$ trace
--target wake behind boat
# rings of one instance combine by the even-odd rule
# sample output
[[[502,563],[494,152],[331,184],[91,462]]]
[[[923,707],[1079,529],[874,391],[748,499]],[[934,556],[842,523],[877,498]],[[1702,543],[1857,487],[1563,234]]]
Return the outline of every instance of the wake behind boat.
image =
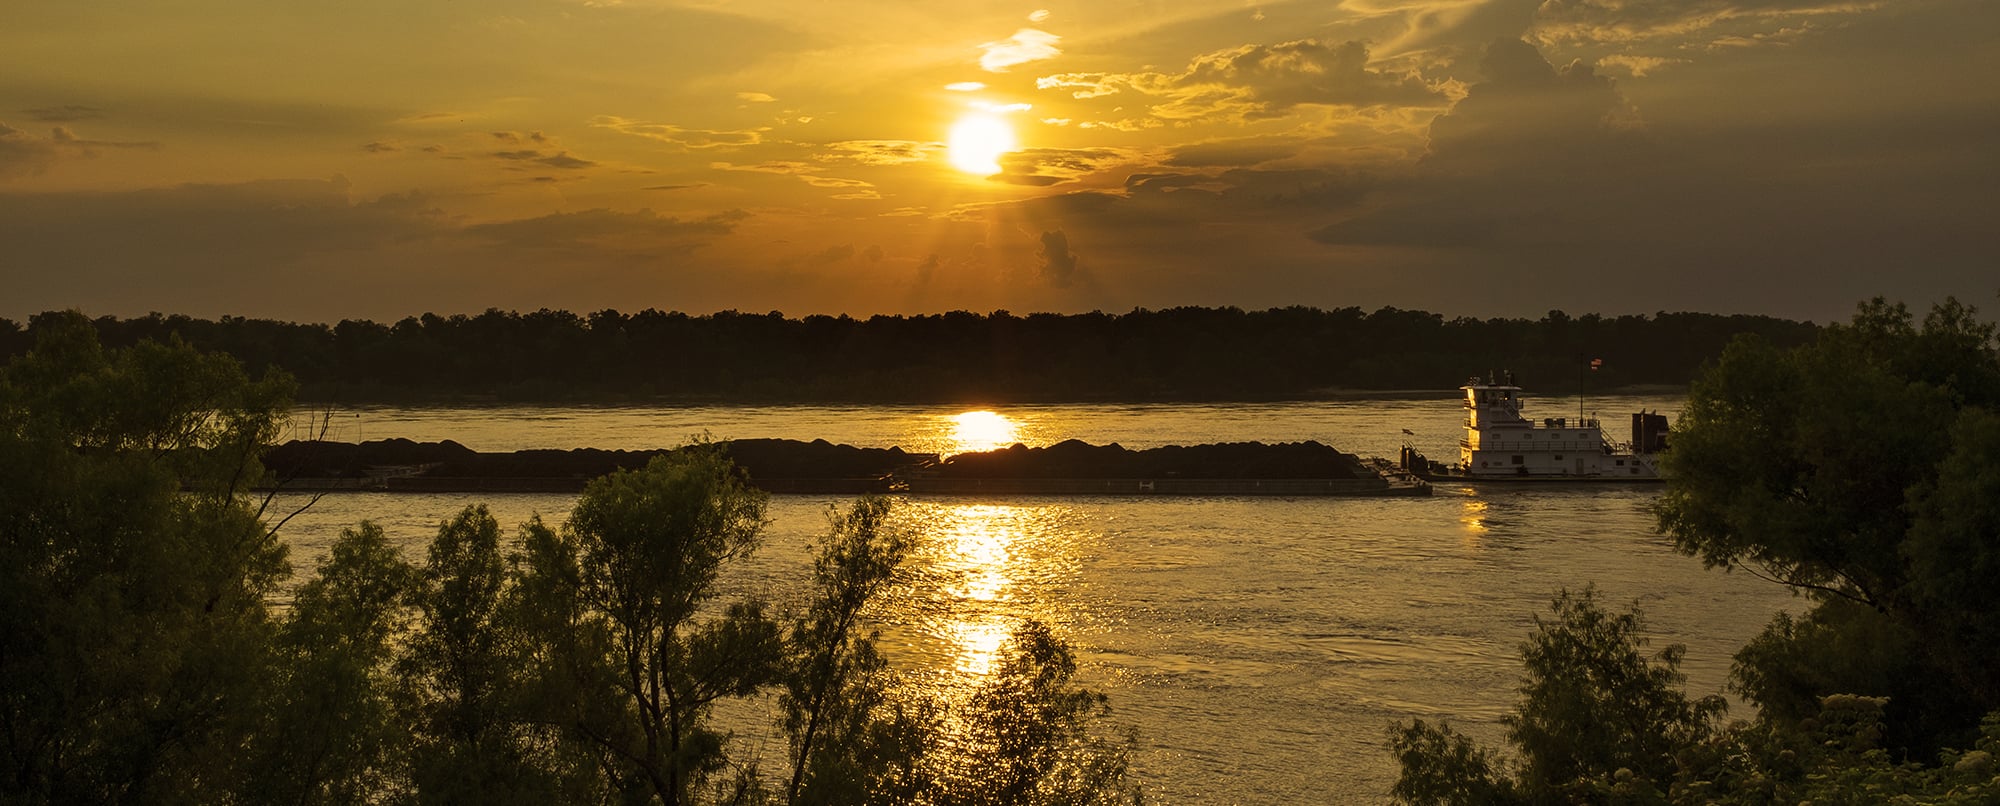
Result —
[[[1521,415],[1522,391],[1509,374],[1500,378],[1472,379],[1463,385],[1466,435],[1460,442],[1459,464],[1450,467],[1431,461],[1410,447],[1402,448],[1401,467],[1428,480],[1507,481],[1654,482],[1664,480],[1657,460],[1667,447],[1668,425],[1664,414],[1641,412],[1632,413],[1630,443],[1607,440],[1597,418],[1547,418],[1535,422]]]

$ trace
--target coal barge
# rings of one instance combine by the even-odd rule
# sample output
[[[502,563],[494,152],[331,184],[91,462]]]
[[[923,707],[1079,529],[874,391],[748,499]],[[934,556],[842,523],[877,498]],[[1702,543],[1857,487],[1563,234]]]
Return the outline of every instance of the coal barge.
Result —
[[[1317,442],[1279,443],[1230,443],[1131,450],[1115,444],[1099,446],[1071,440],[1038,449],[1020,445],[947,457],[892,448],[865,448],[813,440],[746,439],[718,443],[755,486],[773,493],[836,494],[896,493],[954,495],[1231,496],[1423,496],[1431,493],[1429,483],[1385,461],[1362,459]],[[621,469],[637,469],[668,450],[531,450],[502,453],[478,452],[452,441],[425,443],[393,439],[359,443],[296,440],[273,448],[264,458],[276,490],[321,492],[364,491],[444,493],[565,493],[581,491],[590,479]]]

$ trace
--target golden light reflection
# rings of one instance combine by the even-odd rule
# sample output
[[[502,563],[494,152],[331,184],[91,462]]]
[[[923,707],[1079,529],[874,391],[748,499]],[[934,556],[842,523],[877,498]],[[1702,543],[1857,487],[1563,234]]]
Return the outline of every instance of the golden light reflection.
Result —
[[[1025,539],[1022,523],[1024,514],[1018,507],[985,504],[953,505],[943,512],[937,569],[942,575],[943,590],[955,603],[942,632],[952,648],[952,665],[962,686],[969,690],[982,684],[991,671],[996,656],[1018,621],[1010,593],[1016,582],[1017,559],[1014,548]]]
[[[981,622],[960,621],[951,625],[951,638],[958,650],[954,662],[954,670],[964,678],[975,681],[983,680],[991,673],[999,652],[1011,634],[1013,625],[1000,618]]]
[[[1001,507],[985,505],[959,507],[951,526],[950,536],[951,544],[949,565],[962,575],[960,584],[951,592],[958,597],[981,602],[995,602],[1011,582],[1007,574],[1010,557],[1009,547],[1019,535],[1019,529],[1003,522],[1004,514]]]
[[[1016,628],[1029,619],[1060,627],[1078,619],[1057,592],[1080,571],[1077,557],[1082,535],[1072,510],[1061,505],[923,501],[911,503],[903,515],[921,524],[916,533],[922,535],[910,561],[914,576],[907,614],[917,634],[910,637],[931,673],[922,684],[945,701],[962,701],[990,682]]]
[[[951,165],[961,171],[978,176],[989,176],[1001,172],[1000,156],[1020,149],[1012,128],[999,117],[985,113],[971,113],[959,119],[950,131],[948,139],[948,159]]]
[[[1483,533],[1487,531],[1486,516],[1488,505],[1484,501],[1476,499],[1465,499],[1460,520],[1466,527],[1468,531],[1475,533]]]
[[[1019,440],[1017,424],[1005,416],[989,410],[962,412],[950,418],[952,423],[949,437],[952,442],[950,453],[987,451],[1012,445]]]

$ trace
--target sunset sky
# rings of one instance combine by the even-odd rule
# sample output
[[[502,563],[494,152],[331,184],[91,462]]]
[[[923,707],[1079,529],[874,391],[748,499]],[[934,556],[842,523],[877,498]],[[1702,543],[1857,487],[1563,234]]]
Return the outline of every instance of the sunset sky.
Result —
[[[831,313],[1123,310],[1181,305],[1405,307],[1476,316],[1700,310],[1835,319],[1876,293],[1923,305],[1952,293],[1993,313],[2000,279],[2000,3],[1993,0],[1345,0],[1281,3],[1098,0],[1088,3],[664,0],[29,0],[9,4],[0,31],[0,317],[71,306],[95,314],[232,314],[314,321],[533,308]]]

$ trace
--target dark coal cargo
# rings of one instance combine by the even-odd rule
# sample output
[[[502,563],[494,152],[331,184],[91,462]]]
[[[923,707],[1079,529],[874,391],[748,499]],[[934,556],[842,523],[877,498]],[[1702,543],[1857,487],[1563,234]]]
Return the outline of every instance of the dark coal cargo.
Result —
[[[1116,444],[1097,446],[1073,439],[1042,448],[1022,446],[948,456],[836,444],[823,440],[743,439],[716,443],[756,485],[773,492],[834,493],[900,492],[966,494],[1403,495],[1428,494],[1428,485],[1390,475],[1385,467],[1314,441],[1272,444],[1245,442],[1130,450]],[[530,450],[484,454],[449,440],[429,443],[392,439],[360,443],[295,441],[276,447],[264,457],[278,488],[323,490],[482,491],[558,492],[580,490],[588,480],[614,471],[638,468],[670,450]]]

